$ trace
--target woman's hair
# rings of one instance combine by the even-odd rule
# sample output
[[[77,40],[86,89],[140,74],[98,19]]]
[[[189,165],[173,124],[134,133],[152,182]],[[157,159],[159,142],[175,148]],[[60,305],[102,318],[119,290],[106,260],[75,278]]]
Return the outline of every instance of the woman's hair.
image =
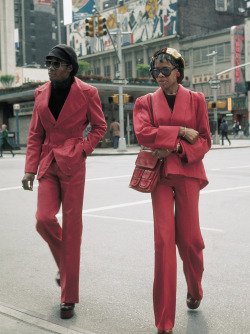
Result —
[[[178,83],[181,83],[184,77],[184,72],[185,62],[181,55],[174,49],[172,48],[165,48],[155,52],[150,62],[150,70],[149,70],[153,78],[155,79],[152,74],[153,68],[154,70],[155,62],[156,60],[162,62],[165,60],[169,61],[173,66],[177,68],[179,73],[180,73],[180,77],[177,78]]]

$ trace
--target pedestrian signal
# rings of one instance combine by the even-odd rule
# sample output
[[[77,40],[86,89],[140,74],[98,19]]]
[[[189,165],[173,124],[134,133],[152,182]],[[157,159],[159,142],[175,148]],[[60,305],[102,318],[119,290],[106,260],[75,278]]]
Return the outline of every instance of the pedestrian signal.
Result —
[[[86,19],[85,21],[86,25],[85,29],[86,33],[86,36],[93,37],[94,37],[94,18],[93,16],[91,17]]]
[[[107,30],[106,30],[107,28],[105,23],[106,21],[106,19],[100,16],[98,16],[97,21],[97,27],[98,35],[99,37],[103,36],[107,34]]]

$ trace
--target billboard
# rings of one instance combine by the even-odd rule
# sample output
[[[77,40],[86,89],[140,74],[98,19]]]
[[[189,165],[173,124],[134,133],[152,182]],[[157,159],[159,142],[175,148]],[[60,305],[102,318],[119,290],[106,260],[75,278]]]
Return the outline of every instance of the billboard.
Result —
[[[232,67],[233,67],[244,64],[245,44],[244,28],[240,26],[234,26],[232,27],[231,28],[231,61]],[[233,73],[231,82],[232,84],[232,92],[235,93],[244,93],[246,92],[245,81],[245,67],[240,67],[235,69]]]
[[[33,1],[34,5],[34,10],[37,11],[48,13],[51,13],[52,11],[52,0],[35,0]]]
[[[94,0],[72,0],[72,22],[78,21],[83,19],[93,14],[93,11],[95,3]]]
[[[130,33],[122,36],[122,45],[124,46],[142,42],[149,41],[154,39],[177,34],[177,0],[137,0],[129,3],[121,7],[106,10],[101,13],[102,17],[106,18],[106,25],[110,33],[115,32],[117,27],[117,22],[119,22],[123,32],[128,32]],[[93,15],[93,12],[82,11],[82,19],[74,22],[70,25],[69,32],[69,39],[70,43],[74,48],[79,56],[113,49],[113,45],[110,36],[106,35],[98,38],[97,33],[94,38],[88,37],[85,34],[85,29],[86,25],[85,21],[86,17]],[[117,46],[117,39],[116,35],[112,35],[113,42]],[[88,1],[80,1],[81,3],[85,2],[85,9],[87,9],[88,2],[93,0]],[[82,6],[80,10],[84,10]]]

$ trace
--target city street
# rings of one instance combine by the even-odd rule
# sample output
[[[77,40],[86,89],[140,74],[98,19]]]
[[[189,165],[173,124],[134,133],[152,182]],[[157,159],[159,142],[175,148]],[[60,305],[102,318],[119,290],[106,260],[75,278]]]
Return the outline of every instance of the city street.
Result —
[[[54,281],[57,269],[47,245],[37,233],[35,227],[35,217],[37,194],[37,181],[33,192],[24,191],[21,186],[25,159],[24,155],[17,155],[13,158],[6,154],[0,161],[0,201],[1,205],[0,246],[0,334],[19,333],[31,334],[54,333],[116,334],[155,334],[152,298],[152,289],[154,266],[154,255],[152,213],[150,195],[142,194],[128,188],[129,181],[134,167],[135,155],[105,156],[92,156],[87,159],[87,175],[83,215],[83,233],[80,282],[80,302],[76,307],[76,316],[69,320],[61,320],[59,316],[60,290]],[[199,309],[195,311],[188,310],[186,306],[186,287],[180,259],[178,259],[178,277],[176,323],[173,334],[250,334],[250,213],[249,209],[250,197],[250,148],[211,150],[204,160],[205,166],[210,183],[200,194],[200,223],[205,243],[204,258],[205,269],[203,282],[204,298]]]

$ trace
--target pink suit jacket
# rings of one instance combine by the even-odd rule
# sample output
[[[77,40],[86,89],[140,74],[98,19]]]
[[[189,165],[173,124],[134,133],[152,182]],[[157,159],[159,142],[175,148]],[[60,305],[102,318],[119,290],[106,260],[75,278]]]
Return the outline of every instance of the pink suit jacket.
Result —
[[[194,92],[184,88],[180,85],[177,93],[173,112],[170,111],[166,98],[162,89],[160,88],[153,94],[152,101],[154,120],[154,127],[152,123],[150,108],[150,93],[137,99],[134,108],[134,128],[139,144],[152,149],[153,150],[157,148],[167,149],[175,151],[179,141],[184,152],[180,155],[173,153],[164,160],[165,174],[176,174],[199,179],[201,188],[205,187],[208,183],[202,159],[211,147],[211,140],[207,109],[205,99],[203,94]],[[199,139],[192,145],[182,137],[178,137],[179,126],[196,129],[199,133]]]
[[[86,156],[90,155],[105,133],[107,127],[102,110],[99,96],[96,88],[87,84],[76,78],[75,78],[67,98],[57,120],[56,121],[48,107],[51,90],[51,81],[36,89],[35,94],[35,104],[31,121],[28,138],[25,171],[36,174],[39,166],[39,170],[37,178],[40,179],[45,173],[54,158],[55,158],[60,169],[67,175],[71,175],[80,165],[83,158],[82,154],[85,150]],[[83,137],[83,131],[89,123],[91,124],[91,129],[86,140]]]

